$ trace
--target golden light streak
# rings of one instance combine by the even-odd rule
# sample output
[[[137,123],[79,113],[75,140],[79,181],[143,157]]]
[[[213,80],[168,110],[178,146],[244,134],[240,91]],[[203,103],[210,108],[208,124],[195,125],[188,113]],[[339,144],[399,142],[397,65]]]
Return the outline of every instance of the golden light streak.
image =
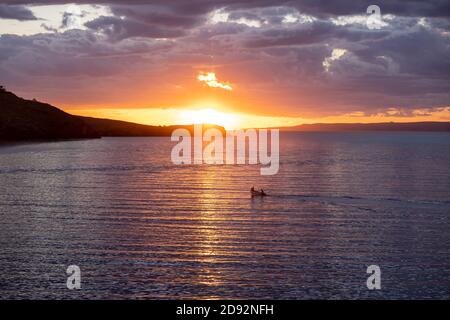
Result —
[[[204,106],[198,106],[190,108],[174,108],[164,109],[158,108],[136,109],[114,109],[110,108],[78,109],[64,108],[64,110],[72,114],[102,118],[106,118],[133,122],[150,125],[165,125],[203,123],[215,124],[224,126],[227,130],[246,128],[260,128],[294,126],[300,124],[317,123],[366,123],[389,122],[450,121],[450,107],[441,108],[441,110],[431,111],[425,116],[422,110],[418,109],[413,112],[413,116],[406,117],[386,114],[366,115],[362,112],[355,112],[348,114],[312,118],[292,117],[267,116],[244,113],[235,113],[218,111],[210,104],[204,104]],[[227,110],[222,108],[216,107],[222,110]]]

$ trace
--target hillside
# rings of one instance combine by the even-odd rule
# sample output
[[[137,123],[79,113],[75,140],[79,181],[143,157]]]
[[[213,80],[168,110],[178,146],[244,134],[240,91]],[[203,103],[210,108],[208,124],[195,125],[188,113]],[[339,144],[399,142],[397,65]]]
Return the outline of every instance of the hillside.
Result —
[[[193,133],[193,125],[152,126],[133,123],[129,122],[105,119],[101,119],[71,115],[51,105],[33,100],[27,100],[19,97],[12,93],[7,91],[0,87],[0,141],[48,140],[97,138],[110,136],[122,136],[126,137],[139,136],[170,136],[175,129],[180,128],[184,128]],[[224,128],[219,126],[205,125],[207,127],[214,127],[224,132]]]
[[[99,138],[98,133],[83,121],[83,120],[64,112],[57,108],[45,103],[23,99],[10,92],[0,88],[0,141],[33,140],[73,139],[92,138]]]

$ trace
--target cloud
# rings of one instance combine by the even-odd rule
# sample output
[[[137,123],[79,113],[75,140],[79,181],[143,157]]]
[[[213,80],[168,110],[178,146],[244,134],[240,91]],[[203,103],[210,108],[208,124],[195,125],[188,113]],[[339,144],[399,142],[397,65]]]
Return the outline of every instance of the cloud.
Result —
[[[82,28],[68,27],[73,14],[61,15],[57,27],[62,23],[65,28],[49,29],[52,33],[23,36],[3,35],[0,39],[0,66],[3,81],[14,89],[41,93],[41,101],[49,97],[55,102],[98,105],[111,102],[119,104],[145,102],[147,106],[163,106],[181,105],[193,95],[222,99],[225,105],[247,112],[304,116],[351,114],[355,112],[371,113],[396,107],[406,115],[408,110],[450,105],[450,24],[445,11],[447,1],[379,1],[382,13],[390,15],[380,30],[367,29],[365,12],[368,1],[357,2],[344,0],[324,2],[319,6],[317,1],[258,0],[126,1],[104,1],[100,2],[108,4],[108,12],[82,18]],[[202,80],[192,78],[192,70],[213,70],[226,79],[233,79],[232,86],[207,73],[201,73]],[[200,90],[197,82],[223,90]],[[235,87],[240,87],[232,95],[226,93]],[[90,4],[96,1],[81,1]]]
[[[333,49],[331,56],[327,57],[323,62],[323,65],[326,71],[328,72],[333,62],[333,61],[338,60],[347,53],[347,50],[345,49],[335,48],[337,49]]]
[[[7,0],[2,3],[9,4],[68,4],[72,3],[81,4],[100,4],[123,5],[151,5],[165,7],[177,12],[192,15],[199,14],[203,14],[219,8],[227,8],[231,10],[244,9],[249,9],[273,7],[293,7],[304,13],[320,17],[333,16],[350,15],[359,14],[365,11],[368,6],[373,4],[373,0],[361,0],[356,3],[352,0],[325,1],[309,0],[191,0],[189,1],[183,0],[82,0]],[[375,3],[381,8],[383,14],[392,14],[400,16],[419,17],[427,16],[430,17],[450,17],[450,2],[443,0],[429,0],[425,1],[409,0],[380,0]]]
[[[185,34],[184,29],[176,28],[170,29],[161,27],[143,22],[132,20],[127,20],[112,16],[103,16],[86,23],[85,26],[97,32],[100,32],[107,36],[113,41],[117,41],[133,37],[162,38],[174,38],[179,37]]]
[[[264,30],[257,34],[253,34],[246,42],[245,46],[252,48],[256,48],[276,46],[308,45],[332,40],[336,39],[356,42],[361,41],[373,40],[385,37],[389,35],[389,31],[383,29],[381,30],[372,31],[365,27],[345,26],[336,25],[332,22],[328,20],[314,20],[299,24],[294,27],[277,26]]]
[[[201,82],[203,82],[210,87],[216,88],[220,88],[225,90],[229,90],[229,91],[233,90],[232,86],[226,83],[222,83],[217,80],[215,73],[212,72],[204,73],[203,72],[198,75],[197,79]]]
[[[23,21],[30,20],[37,20],[37,19],[29,9],[23,6],[11,6],[3,4],[0,4],[0,19],[10,19]]]
[[[79,29],[82,28],[82,19],[84,16],[84,14],[79,6],[74,5],[70,5],[67,9],[63,14],[61,28],[75,29],[75,28]]]
[[[163,26],[169,28],[191,28],[203,22],[205,18],[203,14],[187,14],[182,12],[178,12],[168,6],[140,5],[112,5],[111,10],[113,14],[123,18],[159,26]]]
[[[112,16],[103,16],[96,19],[85,24],[85,26],[91,29],[108,35],[110,39],[117,41],[134,37],[161,38],[177,38],[186,35],[189,30],[196,26],[201,24],[205,19],[205,15],[192,15],[174,11],[174,9],[167,6],[143,5],[112,5],[110,8]]]

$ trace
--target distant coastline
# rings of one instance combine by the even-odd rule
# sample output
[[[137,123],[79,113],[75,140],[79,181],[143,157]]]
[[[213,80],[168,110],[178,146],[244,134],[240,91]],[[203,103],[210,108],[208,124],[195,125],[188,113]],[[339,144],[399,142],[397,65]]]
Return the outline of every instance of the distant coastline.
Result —
[[[396,122],[374,123],[337,123],[327,124],[323,123],[311,124],[305,124],[297,126],[280,128],[281,131],[310,132],[409,132],[450,132],[450,122],[433,122],[412,122],[400,123]]]

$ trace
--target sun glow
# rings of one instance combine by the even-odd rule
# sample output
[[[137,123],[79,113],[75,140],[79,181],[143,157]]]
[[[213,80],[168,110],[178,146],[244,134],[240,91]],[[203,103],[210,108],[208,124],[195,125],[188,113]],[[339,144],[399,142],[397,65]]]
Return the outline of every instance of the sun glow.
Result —
[[[239,117],[235,114],[226,113],[217,111],[213,109],[207,108],[209,109],[191,110],[184,110],[180,111],[179,118],[179,124],[201,124],[199,123],[207,124],[214,124],[222,126],[228,129],[233,129],[239,127],[240,122]]]

